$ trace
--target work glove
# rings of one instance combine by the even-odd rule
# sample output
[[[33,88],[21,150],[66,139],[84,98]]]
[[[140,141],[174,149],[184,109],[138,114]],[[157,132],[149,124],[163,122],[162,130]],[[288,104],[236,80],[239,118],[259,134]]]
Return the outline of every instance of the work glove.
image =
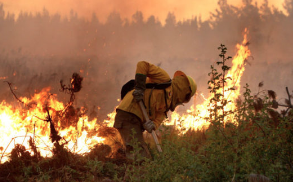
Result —
[[[152,130],[155,130],[155,125],[153,121],[150,120],[146,121],[143,125],[144,129],[148,131],[150,133],[152,133]]]
[[[143,100],[144,92],[146,88],[146,75],[140,74],[136,74],[135,76],[135,80],[136,86],[135,84],[135,89],[132,94],[136,102],[140,102],[139,101]]]
[[[143,100],[144,92],[144,90],[140,89],[135,89],[132,94],[136,102],[138,102],[142,100]]]

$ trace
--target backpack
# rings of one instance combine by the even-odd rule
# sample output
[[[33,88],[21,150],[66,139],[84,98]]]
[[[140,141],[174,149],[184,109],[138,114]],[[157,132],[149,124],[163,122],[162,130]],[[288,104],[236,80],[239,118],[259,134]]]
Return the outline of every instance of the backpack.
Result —
[[[127,93],[135,88],[135,80],[133,79],[131,80],[130,80],[122,86],[121,93],[121,101]],[[172,83],[171,80],[170,81],[163,83],[147,83],[146,86],[147,89],[165,89],[172,85],[170,84]]]

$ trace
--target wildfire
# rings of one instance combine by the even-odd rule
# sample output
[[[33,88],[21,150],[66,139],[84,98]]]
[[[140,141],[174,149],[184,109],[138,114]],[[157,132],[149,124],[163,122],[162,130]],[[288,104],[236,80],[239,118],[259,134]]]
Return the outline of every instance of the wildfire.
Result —
[[[235,103],[236,99],[240,96],[240,81],[242,76],[245,69],[245,62],[250,55],[250,51],[247,46],[247,36],[249,30],[245,29],[244,34],[244,38],[241,44],[236,45],[237,50],[237,54],[233,57],[232,64],[233,64],[231,68],[228,72],[226,76],[232,78],[232,80],[227,79],[226,87],[232,87],[236,90],[230,91],[225,91],[224,94],[225,99],[232,101],[226,105],[225,109],[232,110],[236,108],[236,104]],[[210,99],[214,96],[211,94],[207,99],[202,95],[205,101],[200,105],[196,105],[195,109],[193,105],[188,111],[187,109],[187,114],[180,115],[175,112],[172,113],[170,122],[166,125],[175,125],[176,128],[183,133],[184,133],[190,129],[194,129],[194,130],[206,128],[209,126],[209,122],[207,122],[205,118],[209,116],[209,107]]]
[[[43,157],[48,157],[52,156],[53,143],[50,137],[51,133],[50,122],[52,122],[62,140],[61,140],[66,148],[75,153],[82,154],[89,152],[96,144],[103,143],[107,143],[107,139],[103,135],[99,136],[99,128],[106,126],[112,127],[114,122],[115,112],[110,113],[107,118],[102,124],[98,124],[97,119],[89,120],[88,116],[84,115],[66,119],[65,112],[67,107],[56,99],[56,95],[50,94],[50,88],[44,88],[41,92],[36,94],[31,98],[24,97],[19,99],[19,103],[14,105],[8,104],[5,100],[0,103],[0,164],[8,160],[9,155],[16,144],[24,145],[28,151],[30,148],[28,140],[33,140],[38,150]],[[197,130],[208,127],[209,123],[204,118],[209,116],[209,102],[213,95],[207,98],[200,94],[204,99],[204,104],[193,106],[182,115],[175,112],[172,113],[171,118],[167,125],[174,125],[177,129],[183,133],[191,129]],[[225,77],[230,77],[233,79],[227,81],[227,87],[234,87],[235,91],[224,91],[225,98],[232,101],[225,107],[230,110],[234,110],[236,106],[234,101],[240,96],[240,79],[245,69],[245,60],[250,56],[250,52],[246,45],[247,43],[247,30],[245,30],[243,43],[235,45],[238,50],[232,61],[233,65]]]

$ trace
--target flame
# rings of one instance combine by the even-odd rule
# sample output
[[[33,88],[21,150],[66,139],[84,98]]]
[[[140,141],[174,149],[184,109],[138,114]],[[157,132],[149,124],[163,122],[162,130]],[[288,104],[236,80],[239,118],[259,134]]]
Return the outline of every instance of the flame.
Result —
[[[244,38],[241,44],[236,44],[237,54],[233,58],[232,62],[232,66],[228,72],[225,77],[229,77],[233,80],[227,80],[226,88],[232,87],[236,90],[224,91],[224,98],[228,100],[233,101],[227,104],[224,109],[227,110],[234,110],[236,107],[235,101],[240,95],[240,81],[245,69],[246,60],[250,55],[250,51],[247,46],[247,36],[249,30],[245,29],[244,34]],[[196,130],[199,129],[203,129],[207,128],[210,124],[205,118],[209,116],[209,107],[210,99],[214,97],[212,93],[207,99],[202,95],[205,101],[201,105],[196,105],[195,109],[193,105],[188,111],[187,109],[187,114],[180,115],[176,112],[172,112],[170,122],[166,123],[168,125],[175,125],[176,128],[183,133],[187,132],[190,129]]]
[[[64,104],[58,101],[55,95],[50,94],[50,87],[43,89],[41,92],[36,94],[30,99],[25,97],[19,99],[22,103],[14,105],[8,104],[5,100],[1,102],[0,107],[0,163],[4,162],[8,160],[8,156],[17,143],[24,145],[27,150],[30,148],[28,141],[29,139],[33,139],[42,157],[49,157],[53,155],[52,152],[53,144],[50,138],[50,123],[46,121],[48,114],[44,106],[48,106],[48,109],[55,127],[59,134],[63,139],[61,140],[69,150],[75,153],[82,154],[90,151],[96,144],[105,142],[105,138],[98,136],[97,129],[101,127],[101,125],[97,124],[97,118],[90,121],[88,120],[88,116],[83,116],[79,117],[77,122],[74,125],[66,126],[61,121],[61,115],[65,108]],[[109,119],[104,122],[104,126],[112,126],[114,120],[115,112],[109,114]],[[30,151],[32,155],[34,152]]]

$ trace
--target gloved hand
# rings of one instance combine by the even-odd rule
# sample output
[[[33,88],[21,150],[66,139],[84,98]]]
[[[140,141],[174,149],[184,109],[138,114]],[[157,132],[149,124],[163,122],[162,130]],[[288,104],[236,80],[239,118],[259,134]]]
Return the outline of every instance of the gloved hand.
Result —
[[[152,130],[155,130],[155,125],[153,121],[150,120],[146,121],[143,125],[144,129],[148,131],[150,133],[152,133]]]
[[[135,89],[132,94],[136,102],[138,102],[142,100],[143,100],[144,92],[144,90],[140,89]]]
[[[135,77],[135,83],[136,81],[135,89],[132,94],[136,102],[140,102],[139,101],[143,100],[144,92],[146,88],[146,75],[142,74],[136,74]]]

